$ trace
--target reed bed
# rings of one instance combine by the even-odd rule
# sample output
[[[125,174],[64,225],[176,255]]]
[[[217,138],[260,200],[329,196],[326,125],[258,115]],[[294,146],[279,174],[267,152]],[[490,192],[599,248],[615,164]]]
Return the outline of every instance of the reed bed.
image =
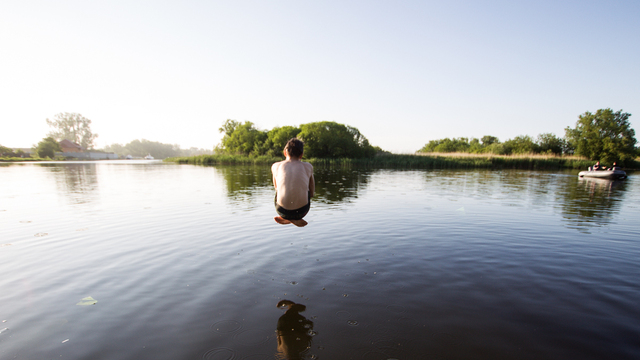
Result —
[[[165,162],[173,162],[181,164],[208,165],[245,165],[268,164],[283,160],[283,158],[279,157],[262,156],[252,157],[243,155],[215,154],[213,155],[200,155],[188,157],[173,157],[164,159]]]
[[[11,157],[2,157],[4,158],[0,158],[0,162],[24,162],[43,161],[51,161],[51,159],[47,158],[29,158]]]
[[[513,157],[489,156],[477,156],[440,156],[418,155],[392,155],[380,156],[369,159],[310,159],[313,164],[342,167],[357,166],[384,168],[413,169],[413,168],[434,169],[475,168],[502,169],[529,169],[533,170],[548,169],[585,169],[593,163],[592,161],[580,159]]]
[[[550,170],[559,169],[586,169],[593,164],[593,161],[577,156],[560,156],[533,154],[521,155],[509,155],[446,153],[430,153],[426,154],[405,155],[395,154],[382,155],[371,158],[356,159],[346,158],[333,159],[319,158],[304,159],[315,166],[346,168],[353,167],[388,168],[407,169],[442,169],[465,168],[512,169]],[[165,158],[165,161],[185,164],[208,165],[226,165],[243,164],[247,165],[270,164],[281,160],[284,158],[263,156],[259,157],[252,157],[240,155],[202,155],[190,157]],[[640,168],[640,164],[636,161],[631,168]]]

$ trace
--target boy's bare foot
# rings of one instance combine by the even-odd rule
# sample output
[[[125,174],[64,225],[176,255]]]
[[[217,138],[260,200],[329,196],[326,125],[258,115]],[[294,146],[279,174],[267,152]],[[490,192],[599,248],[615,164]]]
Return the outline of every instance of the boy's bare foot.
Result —
[[[307,225],[308,223],[304,220],[288,220],[283,218],[279,216],[274,217],[274,219],[277,223],[282,224],[284,225],[293,223],[295,226],[299,227],[303,227]]]
[[[277,223],[285,225],[291,223],[290,221],[283,218],[279,216],[277,216],[273,218]]]
[[[307,225],[308,224],[305,220],[299,219],[301,220],[291,220],[289,221],[295,225],[295,226],[299,227],[303,227]]]

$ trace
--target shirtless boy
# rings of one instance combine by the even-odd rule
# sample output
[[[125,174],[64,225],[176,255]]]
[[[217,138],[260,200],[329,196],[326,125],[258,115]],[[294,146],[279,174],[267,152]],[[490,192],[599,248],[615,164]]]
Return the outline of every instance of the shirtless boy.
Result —
[[[274,203],[278,215],[273,219],[280,224],[293,224],[299,227],[307,226],[307,222],[303,218],[308,212],[310,208],[310,199],[314,196],[315,188],[315,183],[313,175],[313,168],[311,164],[301,161],[303,153],[303,142],[295,138],[289,140],[285,146],[284,151],[285,160],[273,164],[271,169],[273,176],[273,181],[276,192]]]

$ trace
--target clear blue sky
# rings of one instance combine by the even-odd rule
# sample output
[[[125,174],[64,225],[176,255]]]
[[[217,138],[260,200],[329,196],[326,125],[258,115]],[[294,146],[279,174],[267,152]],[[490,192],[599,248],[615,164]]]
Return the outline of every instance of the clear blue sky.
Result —
[[[49,130],[45,120],[60,112],[77,112],[92,120],[98,147],[142,138],[189,147],[212,148],[222,138],[218,130],[226,118],[252,122],[261,129],[326,120],[356,126],[373,144],[394,152],[414,152],[430,140],[448,137],[480,137],[493,134],[503,141],[516,136],[551,132],[563,137],[565,126],[574,126],[579,114],[605,107],[630,112],[632,127],[640,132],[640,1],[156,1],[1,1],[0,10],[0,145],[27,148],[42,139]]]

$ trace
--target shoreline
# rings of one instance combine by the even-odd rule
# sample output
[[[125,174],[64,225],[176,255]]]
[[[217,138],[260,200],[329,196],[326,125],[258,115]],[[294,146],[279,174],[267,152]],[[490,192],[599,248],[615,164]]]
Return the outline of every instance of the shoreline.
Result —
[[[366,167],[420,169],[471,168],[508,169],[527,169],[532,170],[555,169],[585,169],[593,165],[594,161],[574,156],[557,156],[530,154],[524,155],[506,155],[454,153],[422,153],[405,155],[389,154],[381,155],[371,158],[363,158],[359,159],[343,158],[335,159],[313,158],[304,160],[315,166],[348,167],[354,166],[361,167]],[[177,157],[164,159],[165,162],[174,162],[180,164],[205,165],[264,165],[283,160],[283,158],[262,156],[258,157],[253,157],[242,155],[234,155],[220,154],[218,155],[202,155],[190,157]],[[640,162],[636,159],[631,166],[624,170],[635,170],[640,169]]]

